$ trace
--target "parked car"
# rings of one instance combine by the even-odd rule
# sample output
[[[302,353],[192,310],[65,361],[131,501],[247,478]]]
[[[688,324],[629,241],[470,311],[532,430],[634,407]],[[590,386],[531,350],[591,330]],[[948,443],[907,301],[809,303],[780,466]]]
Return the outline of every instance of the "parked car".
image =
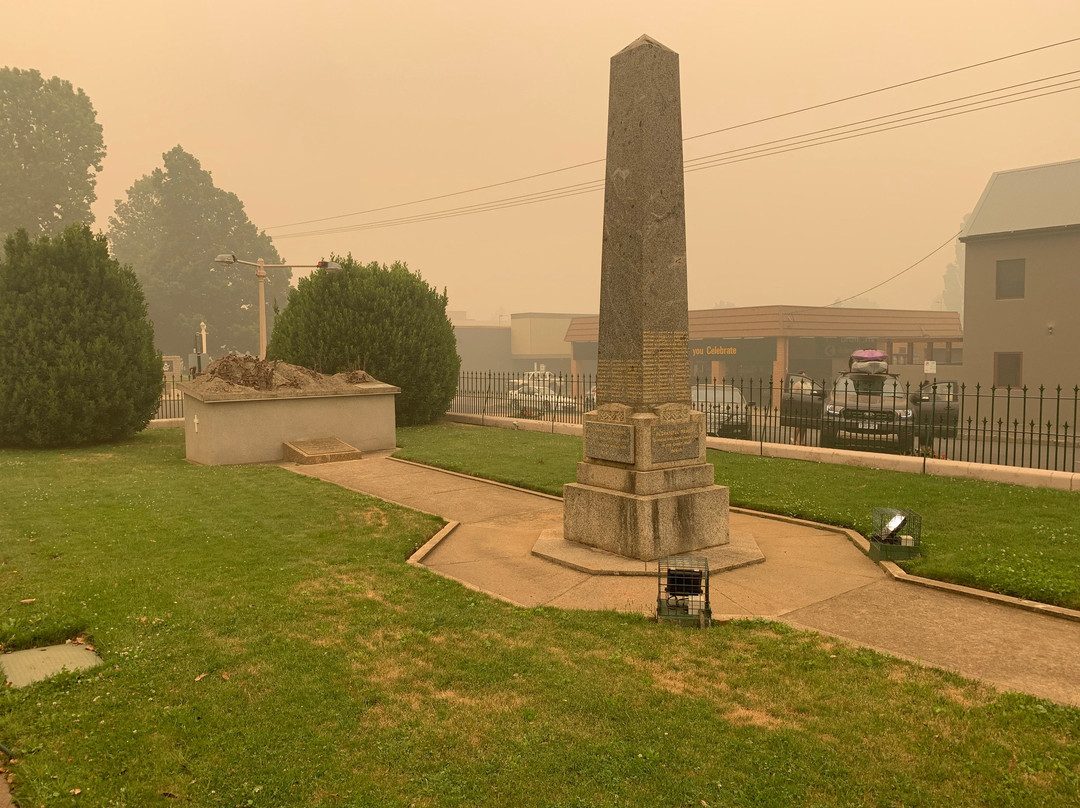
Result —
[[[821,424],[821,446],[828,447],[894,451],[904,453],[914,453],[915,416],[905,388],[895,376],[885,373],[849,372],[840,373],[825,401]]]
[[[782,427],[811,428],[816,429],[820,427],[826,391],[821,383],[800,374],[789,374],[784,382],[780,400],[780,423]]]
[[[958,430],[960,401],[959,397],[960,387],[957,381],[928,381],[921,384],[917,392],[912,395],[912,403],[915,408],[920,443],[927,444],[935,437],[952,438],[956,436]]]
[[[750,425],[749,408],[740,390],[730,385],[713,385],[701,384],[691,388],[691,399],[693,408],[706,414],[706,433],[711,436],[732,437],[750,439]]]
[[[507,394],[507,400],[510,406],[511,415],[523,415],[530,416],[541,415],[553,412],[558,413],[571,413],[575,411],[576,404],[573,398],[562,394],[551,387],[537,382],[528,381],[511,387]]]

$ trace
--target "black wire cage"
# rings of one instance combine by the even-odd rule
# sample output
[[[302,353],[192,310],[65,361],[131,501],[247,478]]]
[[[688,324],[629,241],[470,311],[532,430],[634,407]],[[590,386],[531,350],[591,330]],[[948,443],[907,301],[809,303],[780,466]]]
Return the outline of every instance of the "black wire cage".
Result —
[[[906,509],[875,507],[872,511],[872,533],[870,539],[870,557],[874,560],[903,560],[919,556],[921,551],[921,518],[919,514]]]
[[[709,571],[708,560],[704,557],[675,556],[662,558],[658,562],[657,620],[675,622],[705,627],[711,624],[711,610],[709,598]]]

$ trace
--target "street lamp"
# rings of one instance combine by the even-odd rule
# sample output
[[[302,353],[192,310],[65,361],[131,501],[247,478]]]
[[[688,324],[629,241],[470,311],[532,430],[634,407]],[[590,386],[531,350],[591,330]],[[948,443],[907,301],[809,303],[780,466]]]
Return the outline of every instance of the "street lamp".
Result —
[[[264,288],[266,276],[265,268],[309,268],[324,269],[331,273],[341,271],[341,267],[337,262],[321,261],[313,265],[281,264],[266,264],[261,258],[256,262],[251,262],[238,259],[235,254],[229,253],[216,256],[215,262],[225,264],[241,264],[256,267],[256,276],[258,280],[259,292],[259,325],[260,329],[259,354],[259,360],[265,359],[267,342],[266,331],[265,306],[265,293]]]

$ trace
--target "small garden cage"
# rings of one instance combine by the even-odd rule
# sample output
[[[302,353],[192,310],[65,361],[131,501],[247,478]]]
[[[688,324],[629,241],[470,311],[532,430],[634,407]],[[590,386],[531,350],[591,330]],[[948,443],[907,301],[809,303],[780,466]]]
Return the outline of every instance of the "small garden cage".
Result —
[[[704,627],[711,623],[711,611],[709,599],[709,573],[708,560],[703,557],[664,557],[658,561],[657,619],[692,624]]]
[[[874,560],[900,560],[914,558],[920,554],[921,538],[921,517],[915,512],[904,509],[874,507],[872,511],[872,533],[870,539],[870,557]]]

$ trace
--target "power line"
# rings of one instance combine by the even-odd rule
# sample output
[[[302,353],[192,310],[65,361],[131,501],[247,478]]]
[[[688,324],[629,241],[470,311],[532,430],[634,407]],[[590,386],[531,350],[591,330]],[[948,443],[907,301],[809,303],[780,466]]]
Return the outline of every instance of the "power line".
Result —
[[[1080,37],[1076,37],[968,65],[961,67],[852,95],[830,101],[687,137],[684,141],[692,140],[782,118],[911,85],[1045,50],[1080,41]],[[605,162],[600,158],[565,167],[532,174],[512,179],[410,201],[343,214],[272,226],[266,230],[274,230],[347,218],[404,207],[490,189],[551,175]]]
[[[932,256],[951,243],[961,234],[962,229],[951,236],[944,242],[927,254],[909,266],[877,284],[865,290],[833,303],[824,307],[837,306],[848,301],[864,295],[879,288],[884,285],[914,269]],[[799,309],[789,313],[794,314],[807,309]]]
[[[1075,80],[1059,83],[1072,85],[1047,92],[1037,92],[1057,85],[1050,85],[978,102],[916,115],[909,119],[891,120],[858,129],[850,129],[865,121],[852,122],[839,127],[807,133],[694,159],[710,161],[687,166],[684,170],[688,173],[833,143],[1021,102],[1080,88]],[[594,192],[604,188],[604,179],[599,179],[562,187],[432,212],[343,226],[278,235],[277,239],[318,236],[412,224],[522,206]],[[928,106],[940,106],[975,96],[966,96]],[[839,129],[843,131],[820,137],[812,137],[818,133]],[[871,121],[902,115],[905,111],[866,120]],[[984,95],[1012,87],[1007,87],[978,94]]]
[[[826,107],[883,92],[980,67],[1070,43],[1080,41],[1080,37],[1076,37],[1043,46],[972,64],[961,67],[865,92],[783,113],[695,135],[684,139],[689,140],[734,130],[740,128]]]
[[[1059,78],[1080,74],[1080,69],[998,88],[899,111],[822,129],[739,148],[693,158],[685,161],[685,165],[693,165],[723,155],[727,155],[824,133],[850,129],[861,124],[883,121],[923,110],[928,110],[957,102],[1027,86]],[[1037,89],[1045,89],[1070,83],[1076,79],[1053,85],[1046,85]],[[995,100],[1021,94],[1032,90],[997,97],[999,99],[984,99],[984,101]],[[961,107],[951,107],[956,110]],[[943,112],[948,110],[938,110]],[[922,113],[928,115],[932,113]]]
[[[322,222],[404,207],[490,189],[571,170],[582,167],[605,162],[605,159],[601,158],[557,169],[542,172],[513,179],[411,201],[378,207],[350,213],[273,226],[265,229],[271,230]]]
[[[1073,90],[1080,89],[1080,85],[1074,81],[1071,86],[1049,92],[1028,95],[999,103],[986,103],[971,109],[964,109],[960,111],[942,110],[931,117],[914,116],[923,120],[912,120],[894,125],[879,125],[837,134],[826,138],[813,138],[804,142],[792,144],[788,147],[774,147],[736,157],[721,159],[705,164],[698,165],[686,169],[687,173],[694,171],[737,163],[761,157],[772,156],[815,146],[835,143],[868,135],[881,133],[907,127],[1017,103]]]

